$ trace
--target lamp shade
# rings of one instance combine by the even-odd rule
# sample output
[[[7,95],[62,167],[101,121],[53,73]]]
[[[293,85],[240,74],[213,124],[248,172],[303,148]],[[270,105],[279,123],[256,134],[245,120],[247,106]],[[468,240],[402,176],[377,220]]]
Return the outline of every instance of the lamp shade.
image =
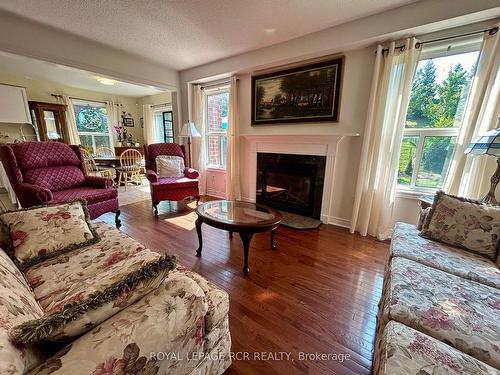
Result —
[[[190,138],[201,137],[201,135],[198,131],[194,123],[195,122],[187,121],[188,122],[184,123],[179,134],[179,137],[188,137]]]
[[[492,155],[500,158],[500,128],[497,128],[480,135],[471,142],[466,149],[464,153],[467,154],[477,155],[486,154]]]

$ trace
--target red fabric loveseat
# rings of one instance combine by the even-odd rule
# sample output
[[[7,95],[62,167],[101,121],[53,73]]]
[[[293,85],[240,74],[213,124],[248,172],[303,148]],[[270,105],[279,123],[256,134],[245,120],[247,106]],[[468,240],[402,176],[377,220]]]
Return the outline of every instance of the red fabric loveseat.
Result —
[[[183,158],[186,166],[185,149],[184,146],[174,143],[155,143],[157,144],[144,145],[144,154],[146,166],[146,176],[150,183],[152,203],[155,215],[158,215],[157,205],[162,201],[166,200],[173,201],[178,201],[190,197],[194,197],[198,203],[200,198],[199,193],[198,182],[199,172],[189,167],[185,168],[183,177],[161,177],[157,175],[156,160],[157,156],[162,155],[179,156]]]
[[[94,219],[107,212],[114,212],[116,225],[120,226],[119,214],[118,191],[113,186],[113,180],[106,178],[86,175],[82,153],[78,146],[69,146],[59,142],[51,141],[47,142],[25,142],[5,145],[0,148],[0,157],[11,185],[22,207],[28,207],[47,204],[68,202],[79,198],[87,200],[90,217]]]

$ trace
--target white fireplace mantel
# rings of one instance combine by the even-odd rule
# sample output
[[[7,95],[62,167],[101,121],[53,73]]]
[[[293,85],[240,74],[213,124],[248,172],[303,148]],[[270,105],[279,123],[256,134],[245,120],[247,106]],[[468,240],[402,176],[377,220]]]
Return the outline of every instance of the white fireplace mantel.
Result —
[[[326,163],[321,212],[321,221],[324,223],[329,223],[335,181],[334,178],[336,157],[338,146],[345,137],[356,137],[360,134],[353,133],[351,134],[327,135],[239,135],[248,143],[249,149],[248,162],[250,175],[248,181],[249,185],[248,187],[249,197],[244,198],[255,203],[256,197],[256,182],[257,160],[257,153],[261,152],[266,153],[277,153],[307,155],[326,156]]]

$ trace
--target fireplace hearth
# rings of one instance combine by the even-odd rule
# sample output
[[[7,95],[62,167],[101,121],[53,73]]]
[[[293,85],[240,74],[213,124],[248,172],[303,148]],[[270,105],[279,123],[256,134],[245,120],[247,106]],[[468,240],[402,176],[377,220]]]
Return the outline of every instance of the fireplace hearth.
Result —
[[[257,174],[256,201],[278,209],[318,219],[320,218],[326,162],[326,156],[268,153],[259,153],[257,155]]]

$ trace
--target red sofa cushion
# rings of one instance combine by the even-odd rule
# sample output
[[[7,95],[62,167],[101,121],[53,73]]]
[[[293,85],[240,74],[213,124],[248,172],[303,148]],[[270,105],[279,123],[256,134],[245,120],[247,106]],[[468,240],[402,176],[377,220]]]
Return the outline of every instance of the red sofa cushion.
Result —
[[[26,170],[24,174],[24,182],[34,185],[49,189],[53,192],[79,186],[85,184],[85,176],[79,167],[68,165],[63,166],[47,167]]]
[[[47,167],[54,167],[64,165],[81,166],[81,161],[78,155],[73,150],[73,149],[62,143],[58,142],[20,142],[22,143],[12,144],[9,146],[13,149],[19,167],[23,172],[29,169],[33,169]]]
[[[198,179],[191,179],[184,177],[160,177],[157,182],[152,183],[151,185],[154,191],[171,190],[183,188],[194,188],[198,187]]]
[[[92,204],[102,202],[108,200],[117,198],[118,194],[118,190],[115,188],[102,189],[94,188],[86,186],[79,187],[53,192],[53,202],[59,203],[60,202],[67,202],[78,198],[82,198],[86,200],[88,204]]]

